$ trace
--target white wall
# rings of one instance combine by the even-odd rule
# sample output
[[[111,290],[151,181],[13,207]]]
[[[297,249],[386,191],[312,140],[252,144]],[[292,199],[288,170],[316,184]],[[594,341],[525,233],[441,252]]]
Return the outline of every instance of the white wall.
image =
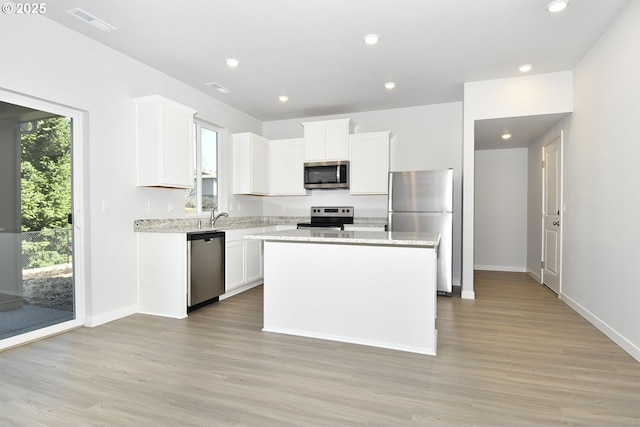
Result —
[[[476,120],[571,112],[573,108],[573,88],[572,73],[568,71],[514,78],[465,83],[464,88],[463,161],[464,190],[462,202],[464,206],[463,218],[462,257],[462,298],[475,299],[473,285],[474,245],[474,163],[475,155],[474,128]]]
[[[264,135],[268,139],[298,138],[303,136],[303,129],[300,123],[305,121],[322,120],[341,118],[351,118],[355,124],[354,133],[381,131],[391,131],[390,166],[391,171],[454,168],[454,207],[453,284],[460,285],[461,269],[462,167],[462,103],[452,103],[354,113],[343,115],[316,117],[267,122],[263,123]],[[348,190],[312,190],[309,196],[264,198],[264,215],[284,215],[305,216],[309,214],[309,207],[315,205],[345,205],[354,206],[356,216],[386,217],[387,209],[387,196],[350,196]]]
[[[0,75],[0,88],[71,107],[84,112],[86,132],[82,141],[73,141],[83,145],[85,175],[83,179],[85,188],[80,208],[86,213],[83,226],[87,237],[85,249],[87,259],[85,275],[76,279],[86,288],[86,324],[98,324],[135,312],[137,304],[136,263],[136,237],[133,231],[133,220],[137,218],[181,216],[185,196],[181,190],[136,187],[135,113],[132,98],[136,96],[159,94],[199,110],[198,117],[233,131],[249,130],[259,133],[263,130],[261,122],[163,74],[40,16],[3,15],[0,30],[0,39],[11,42],[1,43],[2,71]],[[233,211],[260,211],[262,206],[230,197],[229,204]],[[102,200],[109,201],[110,212],[102,212]],[[174,212],[167,211],[169,202],[177,208]],[[149,201],[152,207],[151,211],[146,210]],[[56,43],[44,43],[48,39]]]
[[[528,148],[517,148],[515,149],[481,150],[475,152],[475,204],[474,269],[479,270],[508,271],[526,271],[527,249],[527,193],[528,171]]]
[[[574,71],[575,90],[574,111],[564,153],[564,199],[567,206],[563,216],[563,253],[562,298],[640,361],[640,189],[640,142],[640,56],[638,52],[640,41],[640,1],[632,1],[620,17],[586,55]]]

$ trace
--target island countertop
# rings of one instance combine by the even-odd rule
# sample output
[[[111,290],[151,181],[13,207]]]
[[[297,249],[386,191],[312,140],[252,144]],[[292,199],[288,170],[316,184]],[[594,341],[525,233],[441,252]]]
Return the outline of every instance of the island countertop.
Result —
[[[270,241],[302,242],[317,243],[336,243],[356,245],[412,246],[423,247],[438,247],[440,237],[438,233],[412,232],[361,231],[348,231],[317,228],[307,228],[303,229],[287,230],[245,235],[245,239],[256,239]]]

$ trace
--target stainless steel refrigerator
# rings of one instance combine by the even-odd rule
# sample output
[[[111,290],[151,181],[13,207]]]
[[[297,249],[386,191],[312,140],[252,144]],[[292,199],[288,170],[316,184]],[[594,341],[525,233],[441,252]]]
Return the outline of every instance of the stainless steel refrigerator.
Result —
[[[437,290],[439,294],[452,294],[452,252],[453,218],[453,169],[439,170],[396,172],[389,173],[388,231],[405,231],[434,232],[439,233],[441,238],[438,253]]]

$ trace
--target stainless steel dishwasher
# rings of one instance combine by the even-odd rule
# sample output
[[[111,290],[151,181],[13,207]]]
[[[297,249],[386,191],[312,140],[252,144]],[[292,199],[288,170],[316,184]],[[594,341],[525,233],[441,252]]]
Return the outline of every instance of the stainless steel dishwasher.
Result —
[[[213,231],[209,232],[199,232],[187,233],[187,264],[188,269],[187,306],[187,313],[206,305],[218,301],[219,297],[225,290],[225,233],[221,231]]]

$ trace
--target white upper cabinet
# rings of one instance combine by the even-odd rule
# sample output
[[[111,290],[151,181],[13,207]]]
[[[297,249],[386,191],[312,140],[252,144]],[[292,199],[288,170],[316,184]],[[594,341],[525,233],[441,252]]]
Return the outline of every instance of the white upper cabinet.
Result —
[[[310,122],[302,123],[304,130],[304,161],[307,162],[331,160],[347,160],[349,153],[349,135],[352,129],[352,123],[350,119],[338,119],[334,120]]]
[[[350,135],[350,194],[355,195],[380,194],[388,194],[389,154],[389,146],[390,132],[385,131],[381,132],[363,133]]]
[[[295,195],[306,195],[306,191],[304,187],[304,138],[294,139],[270,140],[270,195],[274,196]]]
[[[150,186],[184,188],[192,188],[194,184],[193,170],[194,164],[194,143],[193,116],[197,112],[193,109],[157,95],[135,98],[136,110],[137,177],[137,186]]]
[[[242,194],[268,195],[270,186],[269,181],[269,141],[261,136],[248,132],[244,133],[233,134],[233,194]]]

